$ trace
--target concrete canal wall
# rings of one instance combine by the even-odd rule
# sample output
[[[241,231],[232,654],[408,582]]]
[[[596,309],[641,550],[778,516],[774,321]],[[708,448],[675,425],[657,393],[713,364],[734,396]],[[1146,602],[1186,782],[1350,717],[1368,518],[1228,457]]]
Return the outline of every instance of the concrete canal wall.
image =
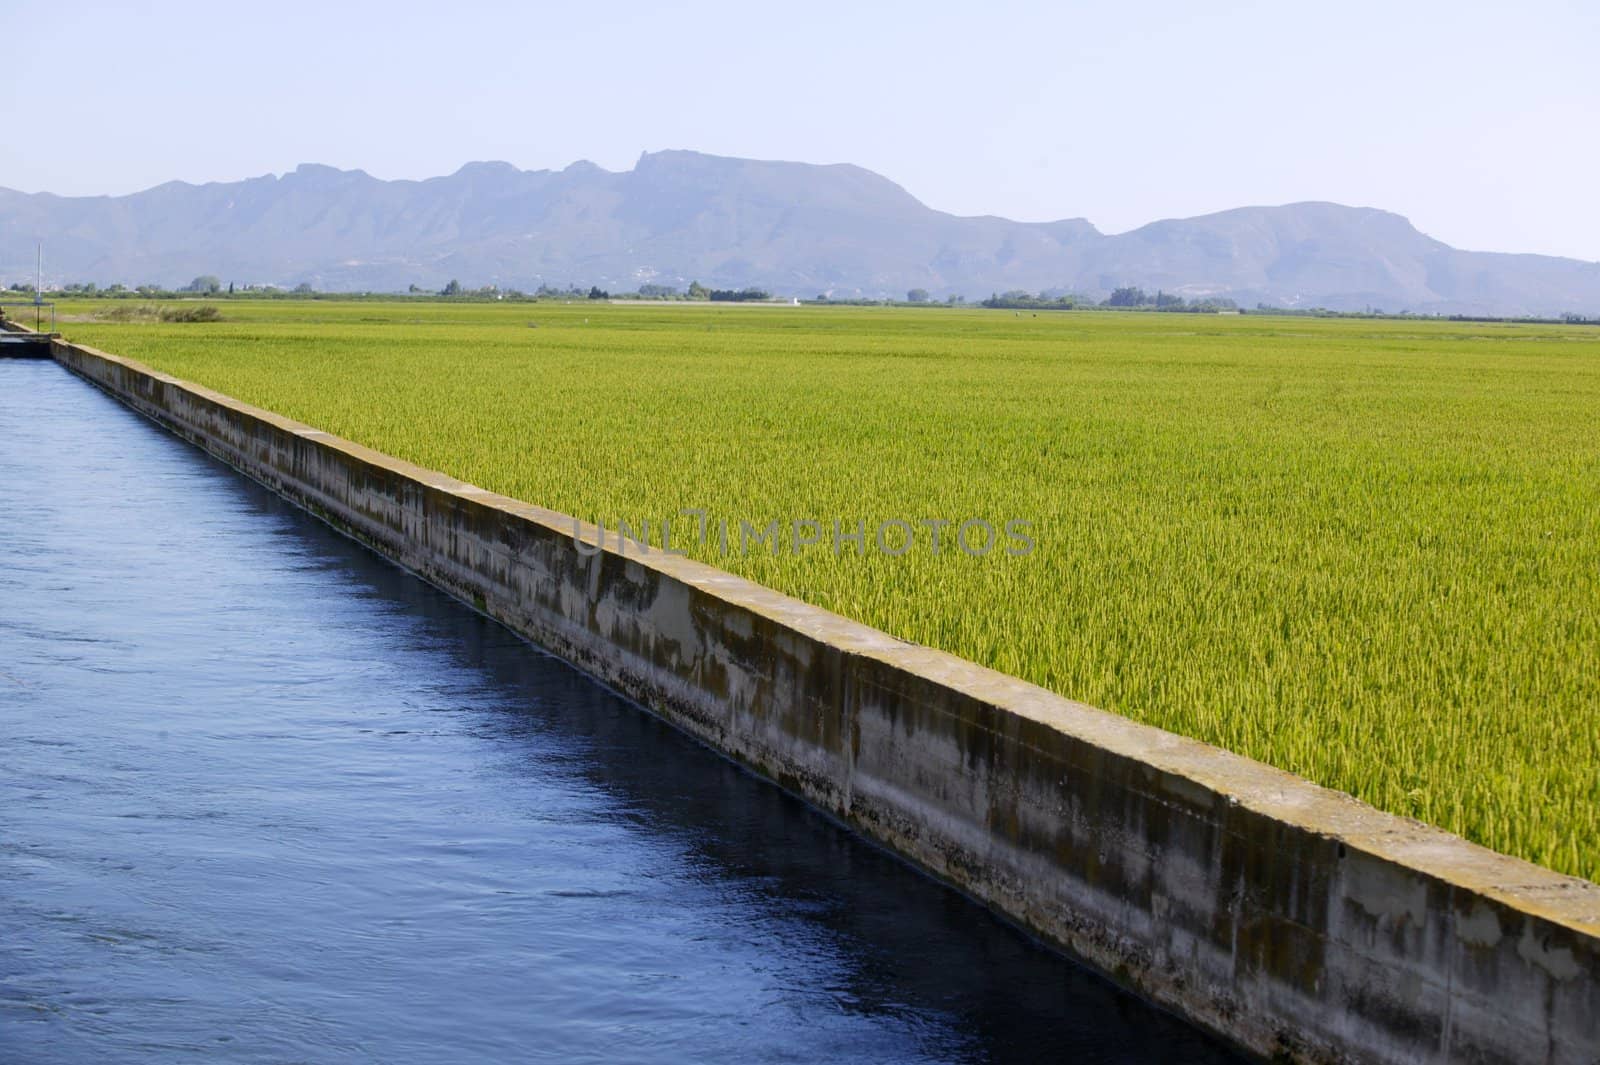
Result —
[[[579,551],[572,519],[395,459],[109,354],[55,340],[54,358],[110,394],[931,872],[1158,1002],[1260,1054],[1306,1061],[1600,1062],[1600,887],[1491,852],[1246,759],[1111,715],[946,654],[913,645],[707,566],[608,538],[603,551]]]

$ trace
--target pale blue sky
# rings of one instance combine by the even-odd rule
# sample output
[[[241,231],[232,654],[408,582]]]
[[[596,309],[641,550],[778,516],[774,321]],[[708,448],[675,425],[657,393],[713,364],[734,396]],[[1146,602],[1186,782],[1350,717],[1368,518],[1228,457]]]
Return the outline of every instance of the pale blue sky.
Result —
[[[393,178],[447,174],[471,159],[503,159],[525,168],[561,167],[579,158],[626,170],[642,150],[688,148],[728,155],[861,164],[890,177],[936,209],[1035,220],[1080,216],[1113,233],[1153,220],[1244,205],[1322,199],[1397,210],[1430,234],[1464,248],[1553,253],[1600,261],[1600,3],[1559,0],[1293,4],[1230,0],[1207,3],[806,3],[781,11],[760,3],[315,3],[146,4],[4,0],[0,29],[10,41],[0,76],[10,117],[0,153],[0,186],[72,194],[123,193],[168,180],[231,180],[321,162]]]

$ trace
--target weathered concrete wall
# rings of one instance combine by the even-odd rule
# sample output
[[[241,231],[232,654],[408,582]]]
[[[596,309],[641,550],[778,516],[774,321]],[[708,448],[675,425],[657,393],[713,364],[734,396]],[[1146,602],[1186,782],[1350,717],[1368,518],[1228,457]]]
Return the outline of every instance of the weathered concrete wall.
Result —
[[[1309,1061],[1600,1062],[1600,887],[1488,851],[1245,759],[1087,707],[949,655],[922,648],[677,556],[576,550],[571,519],[397,460],[116,357],[56,341],[58,361],[164,425],[927,869],[1159,1002],[1259,1053]]]

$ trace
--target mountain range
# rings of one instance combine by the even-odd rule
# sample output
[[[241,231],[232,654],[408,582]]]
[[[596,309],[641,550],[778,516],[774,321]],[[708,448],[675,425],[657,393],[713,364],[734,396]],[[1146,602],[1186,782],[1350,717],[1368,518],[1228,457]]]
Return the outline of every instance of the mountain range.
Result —
[[[124,196],[68,197],[0,189],[0,280],[32,280],[35,240],[44,242],[48,280],[177,286],[205,273],[239,284],[309,284],[330,291],[436,289],[448,281],[531,290],[542,284],[632,290],[642,283],[730,288],[758,286],[782,295],[902,296],[911,288],[975,299],[1010,289],[1100,297],[1121,286],[1279,306],[1516,316],[1600,313],[1600,264],[1548,256],[1462,251],[1425,235],[1396,213],[1325,203],[1240,208],[1197,217],[1159,221],[1126,233],[1105,235],[1083,218],[1030,224],[992,216],[960,217],[929,208],[889,179],[856,166],[746,160],[680,151],[645,153],[630,171],[612,172],[582,161],[558,171],[524,171],[503,162],[470,163],[451,175],[421,181],[384,179],[309,163],[283,175],[197,185],[176,181]]]

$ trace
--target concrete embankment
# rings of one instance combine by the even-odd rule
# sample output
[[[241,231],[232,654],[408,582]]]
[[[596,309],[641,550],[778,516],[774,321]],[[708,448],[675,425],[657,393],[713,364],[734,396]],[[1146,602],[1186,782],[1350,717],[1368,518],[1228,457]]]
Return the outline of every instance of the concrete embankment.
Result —
[[[1600,887],[1494,853],[1248,760],[1093,709],[941,652],[913,645],[704,565],[640,547],[579,551],[571,518],[428,471],[106,353],[55,340],[56,360],[158,422],[950,883],[1155,1000],[1255,1052],[1306,1061],[1600,1062]]]
[[[47,359],[51,357],[50,339],[48,335],[17,330],[8,327],[0,330],[0,358],[34,358]],[[9,324],[0,320],[0,326],[5,326]]]

